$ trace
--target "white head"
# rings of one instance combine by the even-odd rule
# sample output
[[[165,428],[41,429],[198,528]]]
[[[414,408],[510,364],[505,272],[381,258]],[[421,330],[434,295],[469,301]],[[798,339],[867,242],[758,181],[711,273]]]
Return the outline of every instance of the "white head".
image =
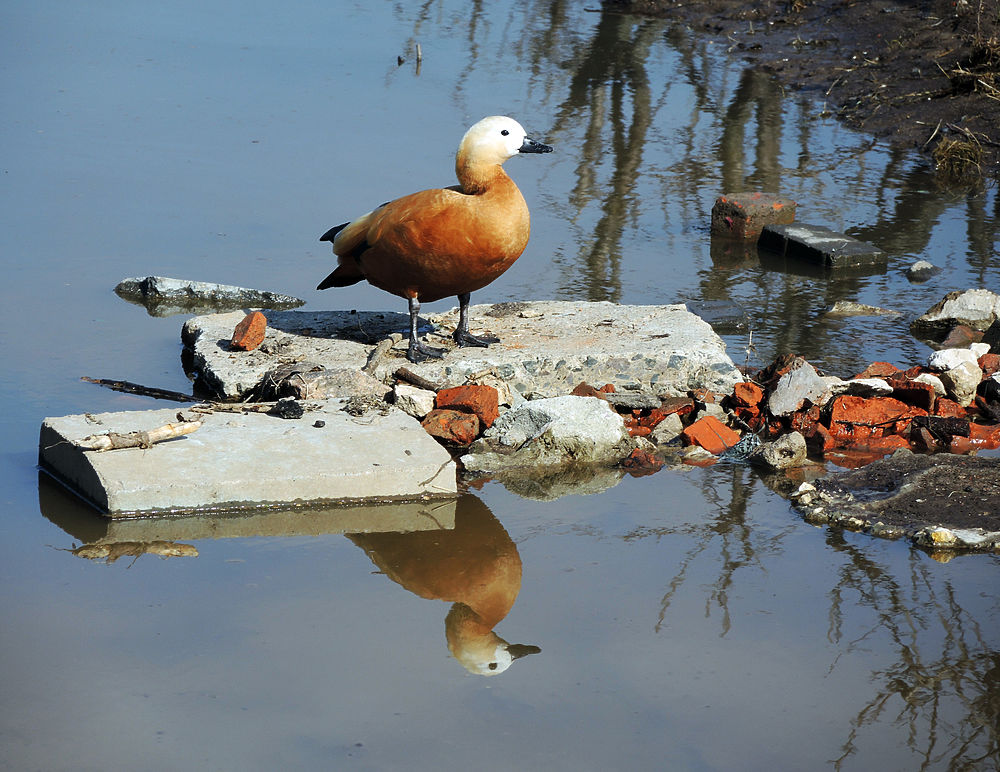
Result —
[[[468,130],[461,141],[458,153],[460,158],[474,163],[501,164],[518,153],[538,153],[551,152],[552,148],[528,138],[524,129],[517,121],[505,116],[490,116],[479,121]]]

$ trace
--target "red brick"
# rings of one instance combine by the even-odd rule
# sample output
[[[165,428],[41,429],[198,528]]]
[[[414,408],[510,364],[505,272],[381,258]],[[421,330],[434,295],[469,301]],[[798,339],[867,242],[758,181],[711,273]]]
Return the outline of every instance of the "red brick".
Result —
[[[605,395],[607,392],[596,389],[595,387],[585,382],[581,382],[569,393],[573,396],[594,397],[606,399]]]
[[[812,452],[822,454],[835,448],[837,444],[836,440],[825,426],[821,424],[816,424],[812,435],[805,435],[808,449]]]
[[[959,324],[955,324],[941,342],[941,348],[966,348],[972,343],[980,341],[983,336],[983,332],[975,330],[967,325]]]
[[[934,411],[934,415],[943,417],[962,418],[967,416],[966,409],[954,401],[940,396],[936,401]]]
[[[983,448],[995,448],[1000,447],[1000,424],[987,425],[971,423],[970,426],[969,439],[975,446]]]
[[[670,415],[676,413],[682,417],[692,412],[696,407],[694,402],[691,398],[685,397],[669,397],[661,400],[661,405],[660,409],[665,415]]]
[[[913,406],[918,407],[929,412],[933,411],[937,396],[932,384],[904,379],[890,379],[889,383],[893,388],[892,397]]]
[[[742,407],[752,407],[756,406],[762,401],[764,394],[763,389],[755,383],[748,381],[744,381],[736,384],[734,388],[732,398],[735,405]]]
[[[999,371],[1000,371],[1000,355],[993,353],[987,353],[979,358],[978,363],[985,376],[987,377]]]
[[[465,447],[472,443],[479,434],[479,419],[475,414],[449,409],[434,409],[420,422],[429,434],[447,443]]]
[[[654,473],[660,469],[663,465],[663,461],[657,457],[641,449],[637,448],[631,452],[629,456],[622,460],[620,466],[628,471],[633,476],[641,476]]]
[[[711,213],[711,231],[713,235],[728,236],[745,240],[752,240],[757,238],[766,224],[789,224],[795,221],[796,202],[769,193],[755,192],[726,193],[717,198]]]
[[[689,444],[696,444],[714,454],[719,455],[735,445],[740,439],[738,434],[713,416],[707,415],[697,420],[690,426],[684,429],[682,433]]]
[[[499,415],[499,396],[497,391],[494,387],[486,385],[467,385],[443,389],[437,392],[435,402],[436,408],[457,410],[476,415],[485,428],[489,428]]]
[[[231,348],[236,350],[249,351],[256,349],[263,341],[266,335],[267,319],[259,310],[246,315],[236,326],[230,344]]]
[[[899,368],[887,362],[874,362],[868,366],[865,370],[855,376],[855,378],[886,378],[894,376],[899,372]]]
[[[927,415],[927,411],[907,404],[891,397],[881,397],[867,398],[845,395],[841,395],[833,400],[830,412],[830,433],[841,442],[847,442],[853,445],[857,441],[871,437],[880,437],[908,431],[910,419],[919,415]]]

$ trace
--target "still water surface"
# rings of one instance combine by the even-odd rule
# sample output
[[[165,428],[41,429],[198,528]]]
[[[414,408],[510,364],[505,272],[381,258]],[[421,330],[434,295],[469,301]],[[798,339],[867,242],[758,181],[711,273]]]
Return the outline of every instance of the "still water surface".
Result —
[[[367,287],[315,292],[332,259],[316,239],[329,227],[396,195],[452,181],[453,152],[466,127],[486,114],[510,113],[557,152],[508,163],[532,210],[534,236],[522,260],[473,302],[555,298],[647,303],[687,301],[712,313],[735,300],[720,328],[735,360],[759,364],[790,350],[847,376],[875,358],[912,365],[929,350],[907,334],[907,322],[956,287],[1000,288],[1000,204],[996,191],[946,192],[919,161],[822,118],[821,95],[791,94],[731,56],[724,34],[712,39],[666,22],[589,11],[582,3],[284,3],[79,4],[53,1],[5,8],[0,52],[4,276],[0,314],[3,494],[0,761],[14,769],[204,768],[519,769],[996,769],[1000,712],[1000,558],[980,555],[939,561],[906,545],[810,527],[750,470],[733,464],[608,481],[554,500],[537,500],[489,482],[460,499],[447,533],[345,536],[335,513],[311,513],[307,525],[262,519],[213,539],[202,525],[151,526],[139,539],[168,538],[195,546],[198,557],[124,556],[105,565],[67,552],[109,528],[35,470],[37,431],[43,416],[162,406],[79,383],[79,376],[111,377],[182,390],[189,387],[179,363],[179,317],[156,319],[118,300],[110,290],[123,277],[157,274],[267,288],[303,297],[310,308],[402,309],[396,299]],[[824,224],[877,243],[891,254],[887,272],[834,278],[786,269],[710,243],[707,216],[718,193],[748,187],[779,191],[799,202],[799,221]],[[904,316],[827,322],[820,310],[841,298],[894,308]],[[498,640],[541,650],[479,676]],[[910,285],[901,272],[921,257],[945,268],[928,284]]]

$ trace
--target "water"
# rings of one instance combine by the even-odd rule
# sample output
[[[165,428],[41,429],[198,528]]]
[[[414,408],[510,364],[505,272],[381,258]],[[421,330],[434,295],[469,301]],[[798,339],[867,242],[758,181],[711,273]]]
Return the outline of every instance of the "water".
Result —
[[[80,383],[81,374],[188,389],[179,362],[179,317],[154,319],[110,292],[120,278],[156,274],[256,286],[303,297],[311,308],[402,309],[396,299],[367,287],[315,292],[332,259],[316,239],[330,226],[398,194],[451,182],[454,147],[466,127],[485,114],[510,113],[557,152],[507,164],[532,207],[533,239],[521,261],[473,302],[555,298],[647,303],[737,301],[748,323],[724,330],[734,360],[762,364],[781,351],[798,351],[834,373],[849,375],[875,359],[910,365],[927,356],[906,325],[953,288],[1000,287],[1000,203],[996,191],[943,192],[920,161],[832,123],[810,96],[788,93],[728,55],[728,44],[662,22],[591,12],[583,4],[497,3],[485,6],[443,1],[416,6],[387,3],[88,5],[53,2],[5,9],[0,64],[4,282],[0,318],[4,507],[0,530],[3,601],[0,760],[14,769],[200,768],[533,769],[996,768],[1000,711],[1000,614],[996,555],[937,560],[906,545],[810,527],[748,469],[729,464],[625,480],[601,493],[539,502],[489,482],[460,500],[454,539],[425,554],[417,537],[348,539],[321,517],[298,530],[265,522],[216,540],[197,530],[167,533],[197,548],[198,557],[123,556],[107,565],[65,552],[107,527],[35,471],[37,431],[43,416],[162,405]],[[891,254],[886,273],[833,278],[775,271],[751,254],[711,247],[706,225],[716,195],[745,186],[777,191],[799,202],[799,221],[829,225],[878,244]],[[503,601],[484,626],[504,640],[541,648],[489,679],[469,672],[452,652],[475,648],[461,615],[480,602],[425,583],[476,570]],[[905,316],[826,321],[820,311],[841,297],[900,310]],[[928,284],[910,285],[902,271],[920,257],[945,269]],[[393,562],[396,555],[428,555],[424,575]],[[482,543],[498,545],[494,559],[475,552]]]

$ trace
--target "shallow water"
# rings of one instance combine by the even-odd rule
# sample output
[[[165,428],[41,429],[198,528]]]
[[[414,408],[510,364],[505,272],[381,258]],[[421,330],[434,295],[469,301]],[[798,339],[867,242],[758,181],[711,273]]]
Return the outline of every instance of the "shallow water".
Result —
[[[315,292],[332,259],[316,239],[326,228],[400,193],[452,182],[453,149],[466,126],[485,114],[510,113],[557,152],[508,163],[533,212],[533,239],[521,261],[473,302],[556,298],[645,303],[740,304],[746,320],[722,328],[733,359],[762,365],[778,352],[795,351],[844,376],[877,359],[912,365],[930,350],[907,333],[907,322],[954,288],[1000,287],[1000,203],[995,189],[962,194],[940,190],[922,163],[825,119],[813,95],[790,94],[728,55],[725,35],[711,39],[662,22],[591,12],[581,3],[284,4],[280,9],[233,4],[83,5],[57,2],[6,10],[0,72],[8,107],[1,118],[4,282],[0,318],[4,507],[0,569],[4,590],[0,759],[11,768],[469,768],[996,768],[1000,711],[1000,616],[997,556],[963,556],[945,563],[904,545],[810,527],[747,468],[726,465],[590,483],[603,492],[537,501],[490,482],[458,502],[455,529],[426,552],[418,535],[346,538],[336,513],[311,513],[303,526],[266,518],[213,537],[191,524],[154,525],[126,543],[163,539],[193,545],[197,558],[125,554],[105,564],[66,551],[108,528],[35,470],[37,430],[43,416],[163,405],[80,383],[81,374],[185,390],[178,340],[181,317],[154,318],[112,295],[120,278],[151,274],[242,284],[301,296],[311,308],[401,309],[394,298],[367,287]],[[828,277],[777,270],[756,256],[711,246],[706,224],[716,195],[745,186],[777,191],[799,202],[798,217],[873,241],[891,254],[885,273]],[[541,649],[486,679],[462,666],[491,634]],[[904,316],[827,321],[820,311],[840,298],[901,310]],[[945,268],[927,284],[910,285],[902,271],[920,257]],[[472,599],[457,578],[471,574],[496,593]],[[420,568],[401,566],[399,556],[426,555]],[[471,624],[469,607],[490,622]]]

